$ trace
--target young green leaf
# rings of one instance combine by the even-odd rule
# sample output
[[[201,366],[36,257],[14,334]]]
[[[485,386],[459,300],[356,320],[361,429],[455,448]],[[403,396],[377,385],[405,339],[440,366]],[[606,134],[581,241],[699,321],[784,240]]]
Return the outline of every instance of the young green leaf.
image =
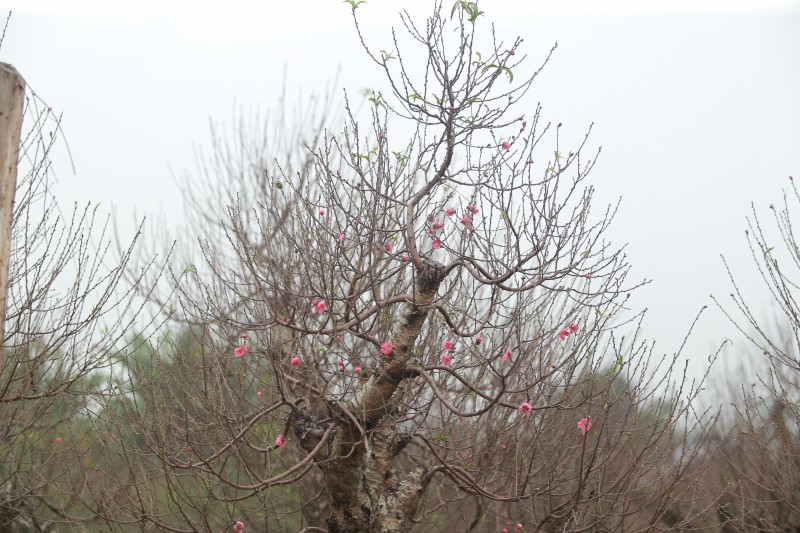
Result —
[[[366,0],[358,0],[360,1],[352,0],[344,0],[344,4],[345,3],[351,4],[350,5],[353,10],[357,9],[359,5],[366,3]]]

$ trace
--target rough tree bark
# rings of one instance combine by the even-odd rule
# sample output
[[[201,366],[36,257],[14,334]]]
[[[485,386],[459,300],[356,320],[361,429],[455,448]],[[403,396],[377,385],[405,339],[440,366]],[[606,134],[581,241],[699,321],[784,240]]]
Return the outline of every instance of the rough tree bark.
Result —
[[[326,452],[317,456],[317,463],[323,472],[330,499],[331,513],[327,521],[331,533],[352,533],[368,531],[402,533],[410,530],[420,501],[425,492],[434,472],[420,467],[404,476],[399,476],[394,462],[413,437],[393,424],[391,416],[393,395],[403,380],[415,376],[410,364],[414,358],[414,346],[445,274],[444,265],[430,259],[425,259],[418,270],[413,296],[407,304],[402,320],[394,334],[392,352],[380,372],[369,380],[347,406],[335,403],[329,404],[337,426]],[[302,446],[310,453],[319,443],[320,431],[308,432],[308,416],[293,418],[293,429]],[[365,439],[366,431],[370,431],[371,439]]]

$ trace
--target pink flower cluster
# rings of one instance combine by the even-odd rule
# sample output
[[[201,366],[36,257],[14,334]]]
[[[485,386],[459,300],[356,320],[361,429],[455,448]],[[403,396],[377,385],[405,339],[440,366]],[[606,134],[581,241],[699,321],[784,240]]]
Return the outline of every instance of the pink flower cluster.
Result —
[[[578,427],[583,435],[585,436],[587,432],[591,429],[592,425],[592,421],[590,417],[585,417],[577,422]]]
[[[509,531],[508,527],[514,526],[512,521],[508,521],[506,524],[507,527],[502,529],[500,533],[509,533]],[[517,523],[514,529],[517,532],[521,532],[524,528],[523,524],[521,523]]]
[[[561,330],[559,334],[561,341],[565,341],[569,336],[577,331],[578,327],[577,323],[571,323],[568,327]]]
[[[393,345],[391,342],[387,342],[382,344],[380,350],[381,353],[388,359],[391,354],[392,354],[393,350]]]
[[[443,228],[443,223],[437,221],[432,214],[428,219],[429,223],[428,232],[432,239],[432,245],[433,249],[440,249],[443,243],[435,233]],[[474,221],[473,216],[478,214],[480,211],[478,207],[474,204],[469,204],[467,207],[467,213],[460,217],[460,221],[464,226],[471,229],[473,227]],[[456,215],[456,210],[451,207],[447,207],[444,213],[449,217]]]
[[[244,524],[241,520],[237,520],[233,528],[234,533],[243,533],[245,525]]]
[[[450,341],[446,341],[444,344],[444,351],[440,357],[441,364],[445,366],[449,366],[453,358],[449,353],[453,348],[453,343]]]
[[[247,344],[249,337],[246,333],[241,336],[241,342],[239,346],[235,348],[234,353],[235,357],[240,358],[247,354],[248,348]]]
[[[503,354],[502,357],[502,361],[505,362],[509,361],[511,357],[512,353],[511,349],[507,349]]]
[[[319,301],[315,299],[311,301],[312,308],[313,306],[315,310],[318,314],[322,315],[325,311],[327,307],[327,304],[322,300]]]
[[[285,440],[284,435],[280,434],[276,437],[275,442],[276,446],[283,448],[285,447]]]
[[[442,247],[442,243],[437,234],[439,232],[443,229],[444,225],[442,222],[438,221],[434,215],[429,215],[428,220],[427,218],[428,224],[427,232],[431,238],[432,244],[433,249],[438,249]]]

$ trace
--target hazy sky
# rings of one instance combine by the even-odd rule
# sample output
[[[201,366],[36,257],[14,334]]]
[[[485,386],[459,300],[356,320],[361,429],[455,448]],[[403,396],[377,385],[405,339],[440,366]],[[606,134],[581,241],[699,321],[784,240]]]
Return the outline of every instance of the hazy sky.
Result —
[[[719,254],[726,255],[758,310],[768,315],[767,298],[754,273],[743,235],[751,200],[766,218],[769,204],[780,200],[789,175],[800,175],[800,3],[787,1],[643,1],[540,1],[480,0],[485,22],[494,22],[498,36],[509,42],[519,34],[532,71],[557,39],[558,51],[535,85],[527,112],[540,100],[546,120],[563,123],[566,136],[579,140],[593,121],[592,147],[604,148],[591,180],[598,189],[596,211],[621,196],[624,202],[609,237],[618,244],[626,244],[635,277],[655,280],[633,297],[633,309],[649,308],[645,332],[657,341],[657,353],[675,352],[695,315],[713,293],[723,297],[731,291]],[[353,95],[381,83],[381,74],[360,50],[348,5],[336,0],[198,2],[157,0],[131,2],[20,0],[0,3],[3,14],[14,11],[0,54],[0,60],[14,64],[38,96],[61,115],[76,169],[74,175],[64,154],[56,154],[60,196],[65,200],[101,202],[126,222],[138,214],[170,211],[180,203],[174,177],[194,168],[193,146],[209,147],[209,120],[230,121],[234,110],[274,109],[287,67],[290,94],[323,89],[341,69],[339,87]],[[389,27],[399,24],[398,10],[406,7],[418,21],[431,12],[432,2],[371,0],[357,11],[375,48],[390,48]],[[717,311],[710,308],[685,350],[699,368],[722,337],[739,337]],[[745,345],[739,340],[723,365],[732,365]]]

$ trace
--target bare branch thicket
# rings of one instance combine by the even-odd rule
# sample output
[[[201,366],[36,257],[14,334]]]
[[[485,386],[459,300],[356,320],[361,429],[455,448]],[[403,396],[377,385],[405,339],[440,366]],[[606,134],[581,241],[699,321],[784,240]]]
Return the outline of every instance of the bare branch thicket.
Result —
[[[687,382],[678,357],[653,357],[653,346],[640,338],[640,315],[625,317],[626,295],[642,283],[629,282],[627,257],[604,238],[617,207],[595,216],[589,212],[595,188],[587,181],[598,154],[586,155],[588,136],[572,151],[561,147],[562,126],[545,123],[539,106],[527,117],[514,111],[544,66],[520,81],[525,58],[521,40],[500,42],[471,2],[458,2],[450,17],[439,6],[422,27],[402,14],[402,29],[383,50],[363,49],[387,78],[386,90],[370,93],[369,121],[359,121],[346,96],[343,128],[331,132],[326,114],[304,113],[294,136],[284,114],[265,126],[255,122],[229,143],[215,136],[215,149],[202,176],[185,187],[199,246],[171,271],[169,293],[160,300],[180,329],[178,338],[162,335],[131,360],[119,382],[130,393],[104,405],[105,445],[91,451],[99,467],[86,485],[82,504],[109,530],[216,531],[244,526],[272,531],[430,531],[432,527],[474,531],[521,525],[528,531],[640,531],[663,528],[674,503],[690,497],[694,460],[708,433],[707,419],[689,408],[700,387]],[[425,63],[410,64],[406,51],[417,47]]]
[[[121,283],[138,236],[133,239],[115,263],[110,261],[107,222],[98,217],[97,206],[75,207],[65,215],[52,193],[55,176],[51,155],[60,144],[64,148],[59,119],[36,95],[28,92],[25,99],[26,124],[20,148],[19,173],[12,224],[8,301],[0,383],[0,532],[35,531],[56,531],[56,523],[66,519],[73,491],[70,472],[79,465],[94,436],[90,425],[100,398],[112,393],[105,384],[111,360],[126,350],[125,335],[134,320],[143,320],[130,288],[122,289]]]
[[[775,315],[768,320],[760,319],[746,297],[729,265],[725,264],[733,288],[729,305],[715,298],[717,304],[754,349],[739,350],[738,364],[741,368],[739,389],[730,391],[734,413],[728,422],[728,432],[715,436],[716,455],[713,469],[717,486],[725,492],[716,504],[717,514],[727,531],[768,531],[783,532],[800,530],[800,349],[800,310],[797,299],[800,252],[793,227],[792,215],[800,200],[797,188],[790,176],[790,185],[784,192],[782,206],[769,205],[776,233],[764,224],[757,208],[753,204],[746,235],[754,263],[773,301]],[[756,360],[748,365],[743,362],[755,356]]]

